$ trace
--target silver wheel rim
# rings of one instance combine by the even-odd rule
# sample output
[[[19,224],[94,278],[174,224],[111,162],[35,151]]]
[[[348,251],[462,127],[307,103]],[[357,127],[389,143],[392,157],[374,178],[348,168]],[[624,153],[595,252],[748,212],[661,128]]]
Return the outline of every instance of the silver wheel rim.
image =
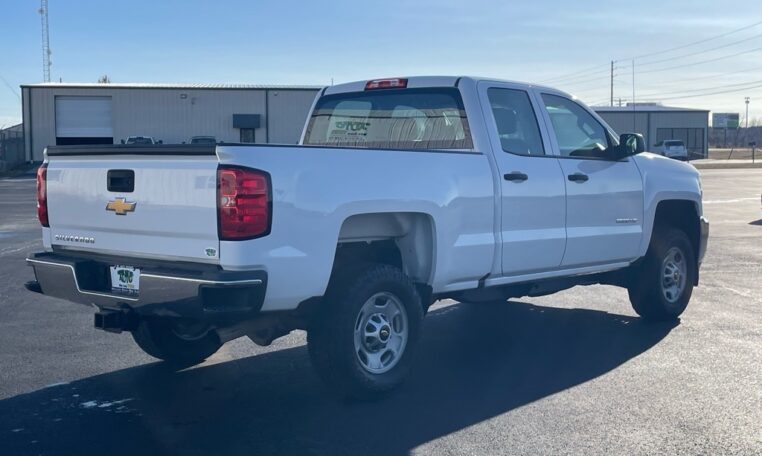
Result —
[[[672,247],[667,253],[662,263],[661,286],[662,293],[665,299],[670,303],[676,303],[681,297],[685,288],[687,277],[687,264],[686,259],[682,251],[677,247]]]
[[[373,295],[362,306],[356,320],[354,331],[354,347],[357,358],[361,366],[368,372],[374,374],[382,374],[393,368],[400,360],[406,347],[408,336],[408,319],[403,305],[399,298],[389,292],[381,292]]]

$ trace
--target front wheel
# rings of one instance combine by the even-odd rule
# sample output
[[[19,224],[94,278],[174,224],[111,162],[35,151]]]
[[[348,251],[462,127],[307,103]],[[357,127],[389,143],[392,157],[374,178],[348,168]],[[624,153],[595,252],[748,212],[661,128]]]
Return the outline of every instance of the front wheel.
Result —
[[[333,284],[324,301],[324,306],[308,332],[308,349],[313,364],[322,379],[341,396],[356,399],[367,399],[379,396],[392,390],[402,382],[411,367],[413,350],[419,336],[423,313],[420,296],[411,280],[398,268],[387,265],[372,265],[357,273],[349,275]]]
[[[204,323],[178,320],[148,319],[140,322],[138,328],[132,332],[133,339],[143,351],[152,356],[175,365],[188,366],[199,364],[218,350],[222,345],[218,335],[213,329]]]
[[[644,260],[636,269],[636,278],[628,288],[631,303],[636,313],[645,319],[657,321],[676,320],[686,308],[691,296],[697,273],[697,265],[693,248],[687,236],[682,230],[671,228],[654,231],[652,242]]]

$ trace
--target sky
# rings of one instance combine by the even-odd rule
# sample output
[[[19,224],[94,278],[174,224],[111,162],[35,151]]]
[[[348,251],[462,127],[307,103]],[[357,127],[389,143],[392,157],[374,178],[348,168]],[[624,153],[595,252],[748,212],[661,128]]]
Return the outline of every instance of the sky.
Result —
[[[610,62],[615,59],[614,97],[627,102],[633,98],[632,60],[635,56],[635,100],[745,114],[744,96],[751,97],[749,118],[762,124],[762,2],[746,2],[740,6],[714,0],[569,1],[431,0],[333,1],[250,0],[246,1],[160,0],[100,1],[84,0],[49,0],[50,43],[52,51],[52,81],[95,82],[104,74],[114,82],[300,84],[317,85],[404,75],[472,75],[541,83],[574,93],[588,104],[609,104]],[[0,127],[21,121],[20,84],[42,82],[41,26],[37,0],[6,1],[0,9]]]

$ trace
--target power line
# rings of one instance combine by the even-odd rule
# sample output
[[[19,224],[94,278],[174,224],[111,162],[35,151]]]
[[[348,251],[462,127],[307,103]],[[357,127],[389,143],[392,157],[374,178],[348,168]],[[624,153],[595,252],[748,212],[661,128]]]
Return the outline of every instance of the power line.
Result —
[[[698,77],[681,79],[668,81],[660,81],[659,84],[673,84],[684,83],[684,82],[701,80],[719,78],[726,76],[744,73],[748,72],[762,69],[762,65],[754,67],[736,71],[707,75]]]
[[[760,21],[755,23],[717,35],[707,38],[693,42],[663,50],[650,53],[643,54],[635,56],[629,59],[639,59],[652,56],[659,55],[700,44],[720,38],[746,30],[757,26],[762,24],[762,21]],[[619,59],[622,60],[628,60],[626,59]]]
[[[681,96],[663,97],[648,99],[647,100],[655,101],[672,100],[689,98],[702,97],[721,94],[737,92],[746,91],[753,89],[762,88],[762,84],[752,86],[733,89],[699,94]]]
[[[730,84],[721,86],[706,87],[699,89],[688,89],[680,91],[674,92],[664,92],[646,93],[641,95],[648,96],[668,95],[676,93],[690,93],[710,91],[717,89],[722,89],[734,87],[751,85],[756,84],[762,84],[762,80],[758,80],[756,81],[749,81],[741,83]]]
[[[729,58],[760,51],[762,47],[757,47],[759,48],[755,48],[733,54],[723,56],[701,61],[667,67],[643,71],[638,72],[638,74],[644,74],[664,71],[698,65],[717,61],[722,60]]]
[[[740,40],[722,45],[707,49],[690,53],[659,60],[644,62],[639,62],[638,65],[639,67],[660,63],[671,61],[693,56],[702,54],[716,50],[728,47],[762,37],[762,34],[759,34]]]
[[[14,95],[21,101],[21,97],[19,93],[17,91],[4,77],[0,76],[0,80],[4,81],[3,82]]]
[[[570,78],[574,79],[573,76],[577,75],[581,75],[584,73],[595,72],[601,68],[602,68],[602,65],[596,65],[596,66],[585,69],[578,71],[561,75],[555,76],[551,78],[539,81],[538,83],[543,84],[547,82],[553,81],[561,79],[561,80]]]
[[[585,75],[581,75],[573,78],[563,79],[550,83],[555,86],[567,84],[575,84],[582,83],[606,77],[608,79],[610,72],[608,68],[605,70],[600,70],[596,72]],[[615,67],[615,70],[627,68],[625,67]]]

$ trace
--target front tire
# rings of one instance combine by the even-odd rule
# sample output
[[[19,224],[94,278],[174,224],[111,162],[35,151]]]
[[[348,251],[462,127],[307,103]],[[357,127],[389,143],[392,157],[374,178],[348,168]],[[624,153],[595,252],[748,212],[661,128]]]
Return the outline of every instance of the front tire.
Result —
[[[353,399],[372,399],[389,392],[402,383],[412,364],[413,351],[419,336],[423,313],[420,296],[411,280],[398,268],[387,265],[371,265],[354,274],[346,275],[331,285],[323,303],[323,307],[308,331],[308,349],[313,364],[319,375],[328,386],[342,397]]]
[[[655,230],[649,249],[643,261],[636,269],[636,279],[628,288],[631,304],[636,313],[646,320],[657,321],[676,321],[686,308],[690,299],[697,274],[695,256],[692,245],[686,234],[681,230],[673,228]]]
[[[142,350],[152,356],[178,366],[191,366],[202,362],[217,351],[222,345],[217,333],[208,326],[200,323],[159,319],[147,319],[141,321],[137,329],[132,332],[133,339]]]

